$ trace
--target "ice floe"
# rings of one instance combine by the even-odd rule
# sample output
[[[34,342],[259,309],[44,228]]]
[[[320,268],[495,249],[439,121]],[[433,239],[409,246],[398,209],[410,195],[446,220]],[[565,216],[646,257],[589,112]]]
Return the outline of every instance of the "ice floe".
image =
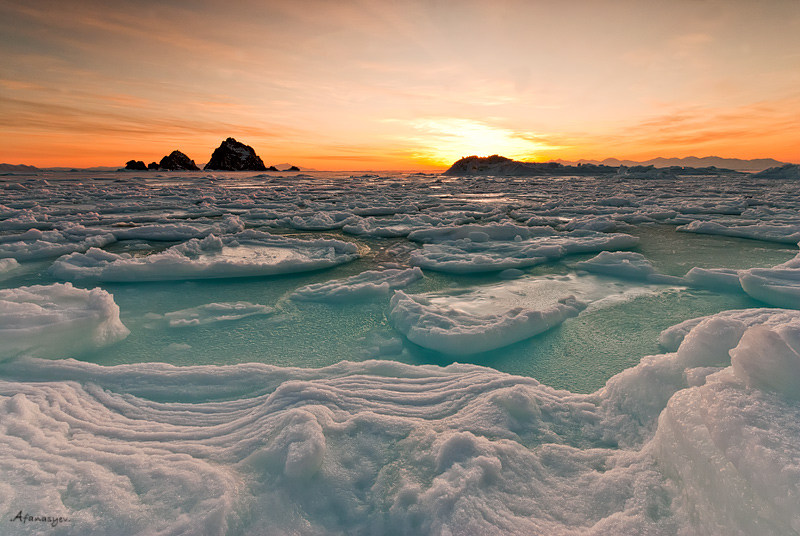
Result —
[[[781,243],[796,244],[800,241],[800,225],[778,225],[763,223],[752,223],[748,225],[726,225],[722,223],[711,221],[694,221],[686,225],[677,227],[678,231],[720,235],[769,241]]]
[[[561,299],[560,303],[544,309],[513,308],[499,314],[470,314],[449,307],[432,304],[429,300],[408,295],[397,290],[391,300],[388,316],[393,325],[411,341],[421,346],[447,354],[464,355],[487,351],[518,342],[543,332],[571,317],[576,316],[586,306],[571,296]]]
[[[73,287],[71,283],[58,283],[51,285],[40,285],[0,290],[0,360],[22,355],[51,358],[66,358],[122,340],[128,335],[129,331],[120,321],[118,307],[109,293],[99,288],[88,290]]]
[[[422,271],[418,267],[406,269],[391,269],[366,271],[342,280],[334,280],[323,283],[308,285],[298,289],[292,293],[291,298],[296,300],[341,302],[342,301],[355,301],[383,296],[388,296],[391,289],[403,288],[423,277]]]
[[[603,251],[594,258],[584,261],[580,261],[575,264],[578,269],[585,270],[590,272],[611,275],[616,277],[645,280],[652,283],[673,284],[682,284],[686,281],[681,278],[657,273],[649,260],[640,253],[632,252],[617,252]]]
[[[164,251],[143,257],[135,257],[129,254],[115,254],[91,247],[85,254],[76,253],[62,257],[53,263],[51,271],[54,276],[64,279],[94,279],[104,281],[153,281],[261,276],[300,272],[327,268],[353,260],[359,256],[355,244],[334,240],[304,240],[282,237],[251,231],[221,238],[211,235],[201,240],[196,239],[171,247]]]
[[[163,315],[152,313],[146,316],[150,319],[163,319],[169,327],[187,327],[239,320],[248,317],[258,315],[269,315],[274,312],[274,308],[269,306],[240,301],[241,302],[211,303],[191,308],[168,312]]]

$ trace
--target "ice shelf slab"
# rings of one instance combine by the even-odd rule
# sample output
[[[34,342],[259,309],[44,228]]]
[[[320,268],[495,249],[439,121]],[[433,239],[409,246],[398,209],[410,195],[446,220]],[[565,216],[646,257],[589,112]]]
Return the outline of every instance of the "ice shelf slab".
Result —
[[[211,235],[201,240],[193,239],[161,252],[142,257],[135,257],[128,254],[116,254],[93,248],[84,254],[76,253],[62,257],[53,264],[51,272],[54,276],[68,280],[91,279],[103,281],[155,281],[263,276],[323,269],[354,260],[359,256],[355,244],[336,240],[304,240],[280,237],[253,231],[246,232],[221,238]]]
[[[99,288],[88,290],[73,287],[71,283],[57,283],[52,285],[40,285],[0,290],[0,359],[6,359],[22,355],[49,358],[64,358],[71,357],[81,352],[105,346],[123,339],[130,333],[120,320],[118,307],[109,293]]]

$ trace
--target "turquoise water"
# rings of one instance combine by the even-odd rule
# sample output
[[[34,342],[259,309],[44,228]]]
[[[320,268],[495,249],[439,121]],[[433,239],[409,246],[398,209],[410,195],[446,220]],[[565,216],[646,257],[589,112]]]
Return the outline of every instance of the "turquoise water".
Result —
[[[369,251],[364,258],[328,270],[284,276],[169,282],[123,283],[101,283],[120,307],[122,323],[132,331],[125,340],[78,358],[103,365],[148,362],[164,362],[179,365],[216,365],[257,362],[282,366],[323,367],[345,360],[358,361],[370,358],[390,359],[411,364],[432,364],[444,366],[457,361],[491,367],[501,371],[535,378],[546,385],[575,392],[591,392],[601,387],[609,377],[636,364],[643,356],[658,353],[658,333],[683,320],[727,310],[762,306],[743,293],[725,293],[669,286],[656,287],[659,291],[582,314],[542,334],[498,350],[467,356],[449,356],[423,348],[404,339],[387,321],[385,313],[389,298],[342,304],[295,302],[288,296],[303,285],[344,278],[379,266],[383,250],[399,239],[385,240],[366,240]],[[642,239],[635,251],[643,253],[660,272],[680,276],[692,267],[740,268],[772,266],[792,258],[795,252],[785,246],[741,239],[676,233],[671,225],[649,225],[629,231]],[[207,325],[173,328],[147,317],[210,303],[245,301],[275,307],[275,314]],[[458,292],[504,282],[498,275],[457,276],[427,271],[423,280],[413,283],[404,291],[414,294]],[[594,255],[577,255],[526,270],[526,277],[537,278],[549,275],[571,273],[571,264]],[[325,236],[354,240],[336,232]],[[4,282],[9,286],[19,282],[18,278]],[[381,351],[374,348],[381,343],[386,349]],[[86,281],[75,285],[90,288]],[[36,282],[49,282],[46,275]],[[624,289],[629,283],[616,281]],[[26,283],[38,278],[26,277]]]

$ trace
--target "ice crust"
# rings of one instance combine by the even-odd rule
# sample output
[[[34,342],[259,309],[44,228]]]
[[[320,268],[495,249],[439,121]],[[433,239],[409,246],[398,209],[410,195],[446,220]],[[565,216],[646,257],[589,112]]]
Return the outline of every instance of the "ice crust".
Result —
[[[50,173],[0,178],[0,496],[3,533],[104,534],[318,534],[787,535],[800,533],[800,309],[797,292],[800,257],[768,264],[758,257],[777,243],[794,250],[800,225],[800,198],[791,170],[772,176],[676,176],[646,169],[610,177],[446,177],[437,175],[154,173]],[[720,313],[682,315],[659,338],[663,352],[614,366],[600,352],[568,370],[556,354],[526,355],[556,340],[571,355],[586,341],[557,337],[585,325],[598,326],[589,335],[614,346],[614,337],[642,337],[630,328],[616,333],[607,308],[645,322],[669,313],[677,300]],[[594,393],[578,394],[459,360],[495,366],[513,360],[549,360],[558,374],[610,378]],[[701,262],[668,264],[652,242],[670,237],[727,244]],[[314,357],[344,333],[365,339],[341,351],[338,364],[324,367],[299,359],[284,367],[288,339]],[[225,346],[214,367],[197,365],[202,341],[255,337],[264,336],[238,356]],[[67,517],[55,527],[9,521],[22,509],[25,514]],[[312,314],[331,339],[314,338],[293,325]],[[53,278],[89,282],[89,290]],[[673,235],[676,229],[706,236]],[[355,309],[370,321],[355,322]],[[358,362],[366,354],[384,359]],[[119,359],[134,352],[136,363]]]
[[[109,293],[99,288],[88,290],[74,287],[69,283],[50,285],[40,285],[0,290],[0,360],[24,355],[57,359],[71,357],[88,350],[102,347],[125,338],[130,332],[120,321],[118,307]]]

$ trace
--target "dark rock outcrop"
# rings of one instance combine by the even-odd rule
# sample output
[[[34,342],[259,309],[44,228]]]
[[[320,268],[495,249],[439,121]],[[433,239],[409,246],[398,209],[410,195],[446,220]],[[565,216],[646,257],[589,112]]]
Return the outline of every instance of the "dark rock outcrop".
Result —
[[[195,162],[183,153],[177,150],[176,150],[161,159],[160,163],[158,165],[161,169],[170,170],[187,170],[196,171],[200,169],[196,166]]]
[[[147,167],[150,170],[158,170],[159,168],[159,164],[156,162],[152,162],[148,164]]]
[[[287,169],[287,171],[296,172],[297,172],[301,171],[299,167],[295,166],[291,166],[291,167]]]
[[[126,164],[125,169],[128,170],[145,171],[149,168],[145,165],[143,161],[130,160]]]
[[[260,157],[257,156],[253,148],[242,143],[232,138],[227,138],[218,148],[214,150],[209,161],[203,169],[208,170],[237,171],[268,171]]]

